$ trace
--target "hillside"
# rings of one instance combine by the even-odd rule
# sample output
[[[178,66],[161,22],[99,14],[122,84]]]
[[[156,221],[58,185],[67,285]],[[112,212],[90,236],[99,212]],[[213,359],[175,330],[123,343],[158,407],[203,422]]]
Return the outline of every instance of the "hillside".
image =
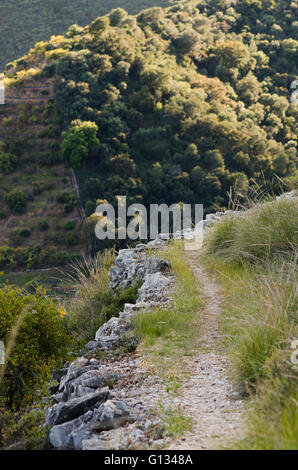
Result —
[[[0,119],[2,120],[0,162],[1,171],[0,176],[1,191],[0,210],[1,227],[0,238],[0,270],[13,271],[17,268],[30,270],[40,268],[67,264],[71,257],[86,253],[87,243],[84,214],[80,210],[74,188],[75,184],[72,171],[60,162],[49,162],[49,154],[57,149],[56,139],[59,134],[59,124],[53,124],[53,111],[50,106],[32,100],[28,95],[23,103],[16,106],[12,103],[0,107]],[[39,85],[46,88],[48,82],[44,82]],[[33,94],[30,86],[27,92]]]
[[[110,250],[78,265],[64,287],[72,287],[73,295],[68,300],[52,299],[39,289],[35,295],[7,286],[0,292],[0,333],[7,346],[7,365],[0,369],[0,448],[10,450],[32,449],[71,450],[197,450],[214,449],[295,450],[298,442],[297,409],[297,290],[297,192],[293,191],[275,199],[268,197],[255,203],[247,201],[246,207],[208,215],[203,248],[197,251],[186,251],[183,240],[156,240],[114,253]],[[13,350],[9,346],[17,324],[21,325]]]
[[[4,69],[5,65],[9,62],[27,53],[30,48],[34,46],[35,42],[49,39],[51,35],[62,34],[67,30],[69,26],[75,23],[84,26],[94,20],[97,16],[104,15],[114,8],[121,7],[133,14],[145,8],[157,5],[160,6],[168,6],[168,0],[65,0],[62,2],[58,0],[16,0],[13,2],[9,0],[1,0],[0,9],[0,71]]]
[[[23,180],[24,171],[31,173],[33,162],[38,176],[42,178],[43,168],[49,173],[75,169],[80,189],[80,196],[92,230],[92,214],[99,199],[115,204],[117,195],[127,195],[128,203],[139,202],[148,205],[154,203],[203,203],[207,213],[228,206],[230,195],[238,194],[240,201],[246,198],[251,184],[265,185],[271,193],[294,187],[297,180],[297,105],[291,101],[291,84],[297,76],[297,42],[295,38],[297,2],[243,1],[181,2],[166,9],[152,8],[133,16],[120,9],[97,19],[86,27],[72,26],[65,36],[54,36],[47,42],[39,42],[24,57],[9,64],[5,72],[6,105],[1,107],[2,119],[0,126],[2,182],[1,191],[2,225],[7,228],[2,243],[10,246],[9,256],[1,249],[2,269],[10,268],[10,259],[16,255],[13,233],[15,224],[23,230],[24,221],[15,213],[13,224],[9,210],[9,192],[13,189],[26,190]],[[56,233],[66,222],[75,222],[71,227],[76,231],[79,223],[64,216],[64,221],[49,223],[50,235],[45,243],[51,247],[65,245],[67,238]],[[57,214],[68,197],[52,195],[46,200],[47,210]],[[30,228],[25,240],[18,238],[18,246],[34,245],[37,241]],[[84,235],[76,235],[68,242],[79,247]],[[33,134],[35,138],[33,150],[28,141]],[[54,185],[56,191],[64,189],[58,181]],[[33,216],[41,221],[37,206]],[[26,214],[30,211],[30,194]],[[46,128],[38,128],[44,121]]]

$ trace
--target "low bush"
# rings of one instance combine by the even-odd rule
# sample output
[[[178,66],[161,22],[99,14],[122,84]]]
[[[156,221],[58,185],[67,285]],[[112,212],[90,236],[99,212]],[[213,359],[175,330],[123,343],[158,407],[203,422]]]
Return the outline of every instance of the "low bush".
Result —
[[[47,221],[41,221],[38,225],[39,230],[42,231],[47,231],[49,227],[49,225]]]
[[[0,378],[1,383],[0,398],[3,404],[10,409],[18,409],[31,403],[41,395],[43,386],[56,362],[65,359],[69,342],[69,337],[59,315],[57,306],[51,299],[46,296],[46,292],[39,287],[34,295],[25,293],[19,289],[14,289],[6,286],[0,292],[0,336],[6,345],[6,363]]]
[[[13,212],[16,214],[22,214],[25,212],[27,200],[27,196],[26,193],[20,190],[12,190],[4,195],[4,199],[8,206],[11,210]]]
[[[64,225],[64,229],[67,231],[70,231],[74,229],[75,225],[75,223],[71,221],[67,221]]]
[[[43,192],[52,190],[54,188],[54,184],[52,182],[46,181],[41,181],[39,182],[34,182],[32,186],[33,186],[32,193],[35,195],[39,195]]]
[[[62,251],[58,251],[54,248],[42,249],[40,245],[35,245],[27,247],[20,247],[16,248],[4,246],[0,247],[0,269],[14,269],[20,267],[30,269],[34,269],[39,268],[45,265],[56,266],[62,266],[70,262],[73,256],[66,252]]]
[[[64,209],[64,213],[65,215],[69,214],[73,211],[74,207],[74,205],[70,204],[65,204]]]
[[[64,238],[64,242],[67,247],[70,247],[78,245],[80,241],[78,234],[74,233],[67,233]]]
[[[60,251],[53,253],[49,254],[48,258],[48,263],[52,266],[64,266],[70,262],[72,258],[72,256],[68,253],[65,251]]]
[[[23,228],[25,229],[21,229],[19,232],[19,233],[22,238],[26,238],[30,237],[31,233],[30,229],[29,229]]]
[[[16,166],[17,159],[15,155],[1,151],[0,152],[0,173],[7,174],[11,173],[15,168]]]
[[[76,197],[71,193],[67,192],[63,192],[58,195],[56,199],[57,203],[62,204],[69,204],[74,206],[76,203]]]
[[[45,418],[45,414],[43,409],[39,408],[34,408],[27,411],[17,412],[8,411],[4,409],[0,410],[0,449],[9,450],[42,450],[46,448],[48,443],[48,429],[44,426]]]
[[[218,269],[223,270],[227,276],[230,276],[230,283],[227,280],[228,300],[231,305],[225,323],[226,333],[231,339],[232,354],[236,375],[236,380],[248,391],[254,391],[260,382],[268,375],[268,362],[277,351],[285,349],[288,345],[288,340],[296,334],[297,324],[296,312],[298,307],[297,302],[296,282],[297,270],[294,263],[285,262],[282,264],[273,266],[268,264],[256,267],[252,270],[248,268],[241,268],[236,270],[227,266],[223,269],[222,265],[218,264]]]
[[[239,443],[237,447],[241,449],[252,450],[296,450],[298,439],[298,409],[297,405],[298,401],[297,371],[289,361],[290,350],[283,351],[279,350],[272,357],[266,365],[267,375],[266,379],[258,385],[257,390],[258,399],[254,403],[253,407],[248,416],[248,431],[246,439]]]

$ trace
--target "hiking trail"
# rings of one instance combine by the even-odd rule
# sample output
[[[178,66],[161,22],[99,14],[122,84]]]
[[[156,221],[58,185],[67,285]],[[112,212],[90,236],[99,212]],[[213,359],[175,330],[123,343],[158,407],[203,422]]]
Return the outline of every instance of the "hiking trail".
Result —
[[[202,336],[197,355],[191,360],[190,365],[192,372],[190,378],[182,385],[182,395],[179,401],[184,414],[193,420],[193,431],[185,433],[183,437],[172,443],[169,448],[177,450],[197,450],[221,448],[231,440],[237,440],[244,434],[243,415],[243,401],[238,393],[233,388],[227,372],[229,366],[228,359],[225,357],[223,347],[220,340],[220,332],[218,324],[223,298],[215,279],[201,266],[198,253],[186,252],[185,255],[189,265],[195,276],[205,305],[203,309],[198,312],[202,330]]]

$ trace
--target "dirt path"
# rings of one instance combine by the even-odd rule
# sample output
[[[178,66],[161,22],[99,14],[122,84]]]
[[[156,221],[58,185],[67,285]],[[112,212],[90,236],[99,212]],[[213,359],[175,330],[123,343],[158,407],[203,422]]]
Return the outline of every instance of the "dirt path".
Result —
[[[192,418],[194,423],[193,432],[185,434],[183,438],[171,445],[169,449],[186,450],[216,449],[225,446],[230,439],[238,439],[243,433],[243,423],[241,416],[243,404],[238,394],[234,390],[227,376],[227,360],[224,356],[220,342],[218,322],[218,317],[221,311],[222,296],[216,283],[200,264],[197,254],[189,252],[185,254],[198,282],[200,291],[204,297],[206,307],[204,312],[198,312],[202,321],[203,334],[199,352],[191,365],[193,373],[183,387],[180,405],[186,415]]]

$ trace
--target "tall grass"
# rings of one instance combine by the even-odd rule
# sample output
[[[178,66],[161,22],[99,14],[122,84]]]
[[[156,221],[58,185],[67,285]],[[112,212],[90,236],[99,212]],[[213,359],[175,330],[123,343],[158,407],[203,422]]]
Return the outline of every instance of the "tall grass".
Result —
[[[255,450],[259,449],[264,450],[297,450],[298,438],[298,395],[297,370],[296,372],[289,360],[289,351],[285,350],[284,351],[278,350],[271,358],[267,365],[268,373],[267,378],[260,383],[257,390],[257,397],[253,408],[248,417],[248,432],[245,440],[236,444],[238,448]]]
[[[106,309],[109,278],[109,270],[113,262],[113,251],[106,251],[102,254],[98,254],[96,257],[79,261],[73,265],[71,273],[68,273],[63,282],[65,290],[70,296],[73,295],[66,308],[67,312],[66,321],[67,326],[70,331],[81,340],[88,341],[93,339],[97,330],[107,319],[107,309]]]
[[[122,309],[125,303],[135,303],[138,291],[142,281],[138,280],[130,287],[125,289],[117,289],[113,291],[109,288],[109,272],[114,260],[114,253],[111,249],[104,252],[99,253],[93,258],[83,260],[73,265],[72,273],[69,273],[64,281],[65,288],[69,290],[71,298],[67,306],[67,315],[65,318],[67,327],[78,340],[84,342],[94,339],[96,331],[101,326],[113,316],[117,316]]]
[[[271,201],[260,205],[246,215],[226,219],[216,224],[207,241],[205,262],[216,273],[221,284],[226,300],[221,321],[226,343],[230,352],[232,361],[232,376],[245,392],[255,395],[254,406],[248,417],[248,434],[246,440],[237,445],[242,448],[251,449],[288,449],[297,448],[298,438],[297,405],[298,401],[297,390],[297,369],[290,361],[291,353],[290,346],[292,341],[298,337],[297,313],[298,309],[297,298],[297,201]]]
[[[298,237],[297,224],[297,220],[298,204],[297,200],[282,200],[280,201],[270,201],[263,204],[259,204],[245,214],[234,217],[225,218],[217,224],[208,237],[208,251],[211,253],[217,253],[224,259],[229,262],[237,261],[242,263],[244,260],[253,261],[257,261],[267,259],[277,255],[287,257],[294,252],[297,252]]]
[[[230,266],[218,260],[216,262],[212,261],[212,268],[216,270],[222,285],[226,300],[225,313],[222,320],[226,340],[231,347],[234,369],[234,374],[239,384],[249,391],[255,390],[260,380],[267,376],[267,362],[277,350],[284,350],[297,333],[297,284],[295,280],[297,276],[297,268],[294,262],[284,260],[278,265],[263,264],[255,268]]]

